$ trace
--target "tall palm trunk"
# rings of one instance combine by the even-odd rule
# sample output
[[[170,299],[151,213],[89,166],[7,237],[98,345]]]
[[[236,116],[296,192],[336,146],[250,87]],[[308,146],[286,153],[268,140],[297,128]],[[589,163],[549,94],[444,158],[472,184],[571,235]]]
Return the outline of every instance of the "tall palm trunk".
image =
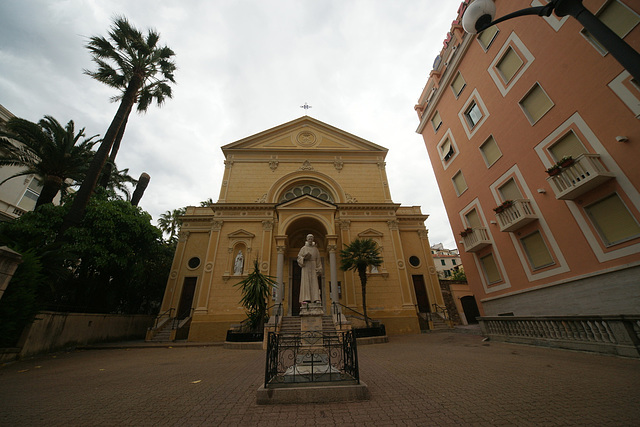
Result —
[[[113,168],[115,164],[115,159],[119,150],[120,145],[124,134],[130,113],[132,109],[133,105],[132,104],[127,112],[124,121],[121,125],[119,129],[111,149],[108,160],[105,164],[102,171],[102,175],[98,184],[101,188],[107,188]]]
[[[60,190],[62,186],[62,178],[52,175],[47,175],[44,180],[42,189],[35,205],[35,209],[44,204],[52,203],[53,200]]]
[[[127,118],[136,100],[138,92],[142,86],[143,81],[141,77],[137,76],[133,76],[123,96],[118,109],[100,145],[89,166],[84,180],[76,194],[70,210],[64,218],[58,238],[61,238],[64,233],[70,228],[79,224],[82,220],[87,205],[96,185],[101,171],[105,164],[116,137],[120,128]]]
[[[358,268],[358,272],[361,283],[362,296],[363,312],[365,318],[366,326],[369,327],[369,319],[367,314],[366,295],[366,285],[367,281],[366,270],[366,266],[364,269],[360,268]]]
[[[143,172],[140,176],[137,184],[131,199],[131,203],[133,206],[137,206],[145,191],[150,181],[150,177],[147,173]]]

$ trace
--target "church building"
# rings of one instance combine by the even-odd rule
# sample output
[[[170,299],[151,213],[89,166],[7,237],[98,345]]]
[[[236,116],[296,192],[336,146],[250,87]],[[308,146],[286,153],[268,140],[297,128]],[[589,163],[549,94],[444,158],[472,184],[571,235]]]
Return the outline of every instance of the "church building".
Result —
[[[305,115],[300,118],[224,146],[225,170],[218,201],[206,207],[188,207],[184,216],[175,255],[158,319],[162,323],[175,318],[189,341],[223,341],[230,326],[239,323],[246,318],[237,284],[250,273],[256,260],[261,272],[274,277],[279,285],[274,290],[271,306],[281,304],[283,316],[295,316],[299,314],[300,270],[296,258],[308,234],[313,234],[319,253],[323,274],[318,278],[323,309],[328,316],[333,306],[348,317],[355,311],[362,313],[361,285],[357,273],[340,271],[340,250],[357,238],[372,238],[381,249],[382,264],[368,272],[366,305],[369,317],[384,323],[388,335],[414,333],[428,328],[428,315],[444,304],[424,222],[428,218],[418,206],[402,206],[392,201],[385,168],[387,149]]]

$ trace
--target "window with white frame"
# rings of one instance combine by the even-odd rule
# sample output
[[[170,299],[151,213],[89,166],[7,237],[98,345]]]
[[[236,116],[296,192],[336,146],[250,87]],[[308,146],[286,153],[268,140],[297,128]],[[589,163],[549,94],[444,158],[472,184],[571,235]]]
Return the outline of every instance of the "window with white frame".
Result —
[[[461,171],[459,171],[453,176],[452,180],[454,188],[458,196],[459,196],[467,190],[467,185],[463,175]]]
[[[451,159],[452,156],[454,155],[455,151],[452,144],[450,139],[448,138],[447,137],[439,147],[440,151],[440,155],[441,157],[445,162]]]
[[[618,0],[611,0],[606,3],[595,15],[620,38],[624,38],[628,34],[640,23],[640,16],[630,8],[622,2]],[[606,48],[595,39],[592,34],[585,29],[581,31],[584,36],[600,53],[604,55],[608,52]]]
[[[486,29],[479,34],[478,33],[477,39],[478,41],[486,52],[492,44],[494,40],[499,32],[498,28],[495,26]]]
[[[532,125],[537,122],[552,108],[554,104],[540,85],[537,82],[522,99],[519,103],[523,111]]]
[[[17,206],[27,211],[33,210],[39,197],[43,186],[37,178],[33,178],[29,184]]]
[[[479,123],[483,116],[481,109],[475,101],[473,101],[466,110],[464,114],[468,124],[471,129],[475,127]]]
[[[614,193],[602,199],[585,207],[585,210],[606,246],[610,246],[616,244],[635,238],[640,237],[640,226],[636,218],[634,217],[618,194]]]
[[[523,248],[528,258],[530,264],[533,269],[537,269],[549,266],[555,263],[553,258],[547,247],[543,237],[539,231],[536,231],[520,239]]]
[[[587,150],[578,137],[571,129],[555,143],[549,147],[549,151],[556,162],[567,156],[573,157],[574,159],[580,155],[588,152]]]
[[[524,62],[517,53],[512,47],[508,47],[505,53],[499,61],[496,66],[500,76],[505,84],[509,82],[522,66]]]
[[[464,215],[468,226],[471,228],[480,228],[482,225],[479,215],[476,209],[473,209]]]
[[[511,178],[511,179],[507,180],[503,185],[498,188],[502,201],[523,199],[523,197],[521,192],[515,180]]]
[[[493,284],[501,281],[502,279],[493,255],[494,254],[490,253],[480,258],[480,262],[482,266],[483,271],[488,284]]]
[[[458,72],[452,82],[451,87],[456,98],[459,96],[466,86],[466,83],[461,73],[459,72]]]
[[[487,167],[489,167],[495,163],[502,155],[502,154],[493,136],[491,136],[480,146],[480,150],[484,158]]]

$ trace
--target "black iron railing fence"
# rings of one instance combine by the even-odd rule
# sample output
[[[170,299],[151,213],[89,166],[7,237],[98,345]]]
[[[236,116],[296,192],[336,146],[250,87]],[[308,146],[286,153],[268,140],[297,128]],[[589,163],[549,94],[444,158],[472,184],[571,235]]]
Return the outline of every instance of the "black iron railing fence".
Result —
[[[359,373],[356,338],[353,331],[331,333],[315,332],[305,332],[293,334],[280,334],[272,332],[268,333],[265,370],[265,388],[274,388],[293,384],[319,382],[349,382],[359,384]]]

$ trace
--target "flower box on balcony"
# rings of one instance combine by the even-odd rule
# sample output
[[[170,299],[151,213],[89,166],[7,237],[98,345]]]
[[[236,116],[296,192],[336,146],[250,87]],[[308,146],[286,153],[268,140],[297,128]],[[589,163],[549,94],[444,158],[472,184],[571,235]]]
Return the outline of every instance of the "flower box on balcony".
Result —
[[[473,232],[473,229],[471,228],[466,228],[466,229],[460,232],[460,236],[464,238],[465,237]]]
[[[493,209],[495,213],[500,213],[509,208],[513,205],[513,201],[509,200],[506,200],[500,205]]]
[[[528,199],[516,199],[518,200],[513,200],[509,206],[499,211],[494,208],[501,232],[512,232],[517,230],[530,223],[538,218],[533,209],[531,203]]]
[[[572,200],[585,193],[601,185],[616,176],[606,169],[599,155],[595,154],[582,154],[576,158],[570,166],[562,168],[558,174],[547,178],[555,194],[556,199],[567,200]]]
[[[466,252],[476,252],[485,247],[491,244],[486,227],[480,227],[478,228],[472,228],[471,232],[463,236],[463,241],[464,247]]]

